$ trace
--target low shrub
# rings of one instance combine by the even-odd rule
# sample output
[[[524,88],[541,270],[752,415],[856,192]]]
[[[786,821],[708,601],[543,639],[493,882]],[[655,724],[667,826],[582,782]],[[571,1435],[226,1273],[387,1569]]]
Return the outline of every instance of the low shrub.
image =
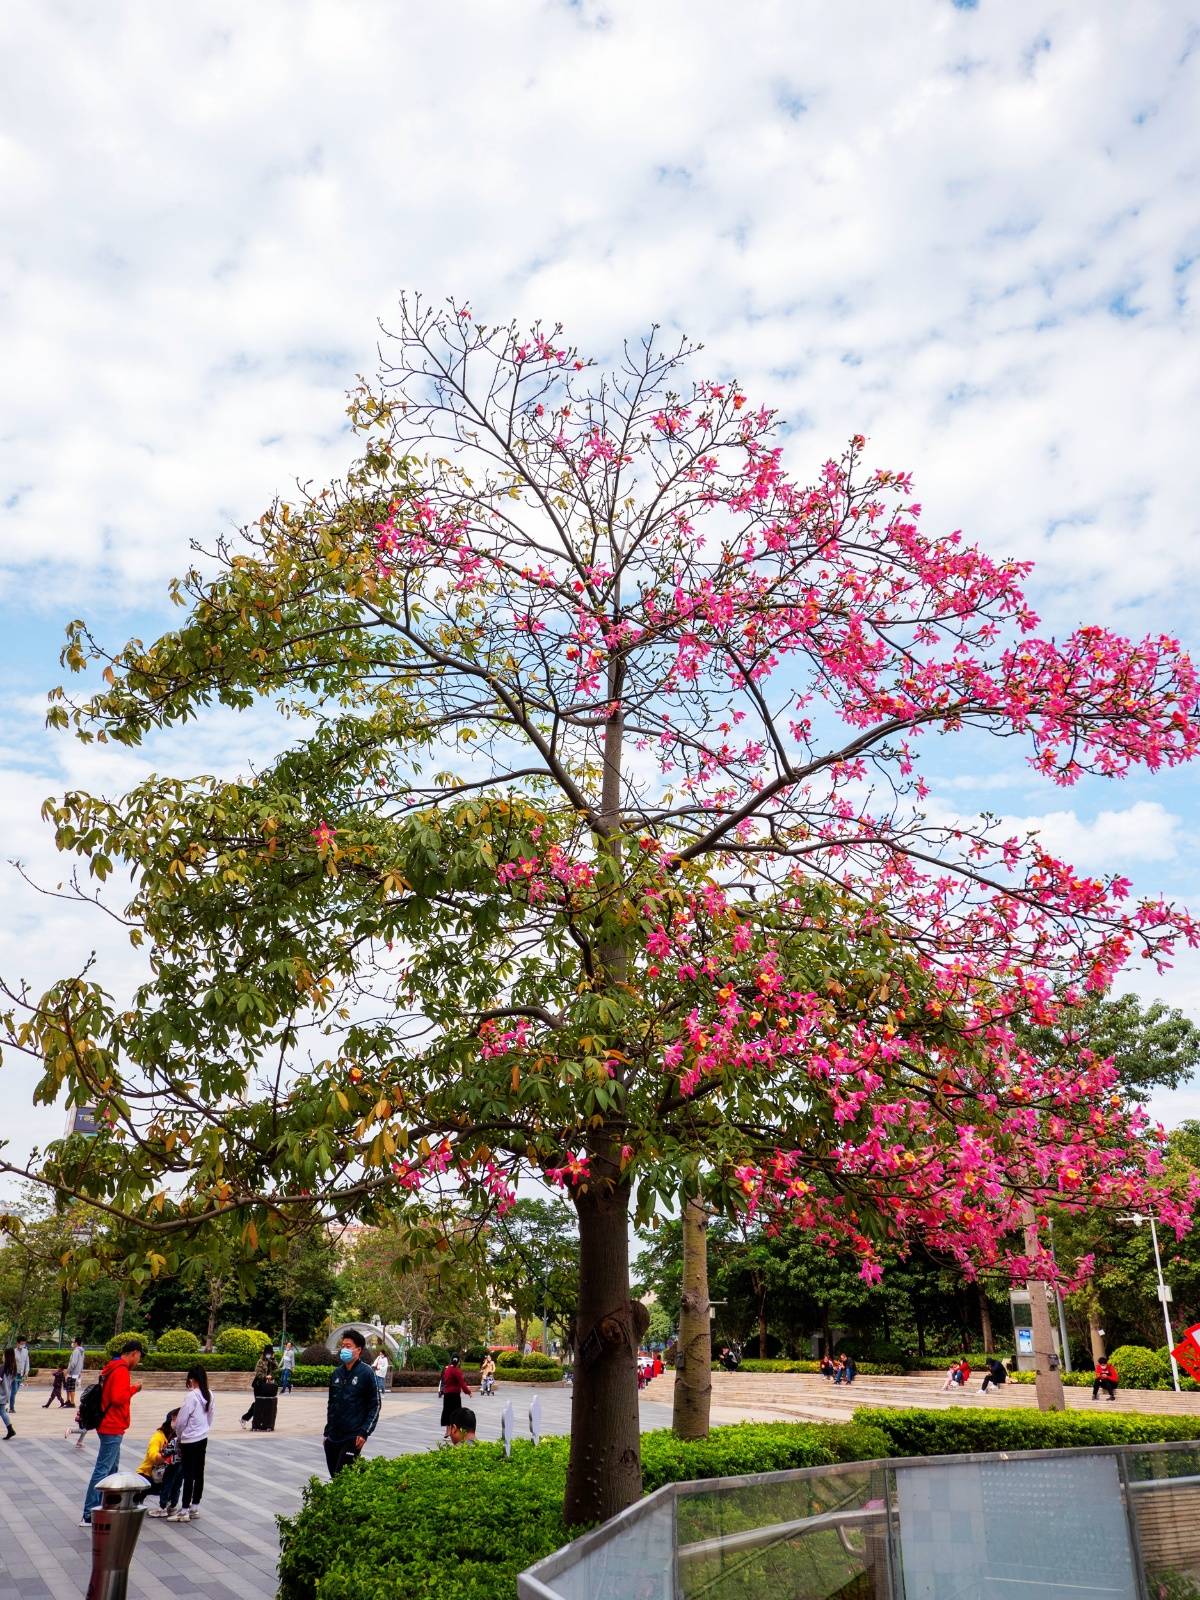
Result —
[[[985,1452],[1050,1449],[1194,1439],[1197,1432],[1197,1418],[1125,1413],[1107,1407],[1102,1412],[1043,1412],[1020,1410],[906,1410],[887,1408],[858,1408],[853,1421],[883,1432],[890,1439],[890,1454],[901,1457]]]
[[[565,1527],[561,1519],[568,1441],[553,1437],[536,1446],[518,1439],[508,1463],[499,1445],[369,1461],[327,1483],[311,1479],[297,1515],[280,1519],[279,1600],[318,1600],[337,1600],[393,1600],[396,1595],[438,1595],[450,1600],[512,1600],[516,1574],[582,1531]],[[681,1441],[665,1430],[642,1436],[643,1479],[648,1492],[668,1482],[898,1456],[1188,1439],[1195,1431],[1196,1419],[1144,1415],[859,1409],[850,1424],[768,1423],[715,1428],[706,1441]],[[447,1523],[447,1507],[470,1506],[470,1514]]]
[[[253,1371],[255,1361],[243,1356],[206,1353],[161,1353],[157,1351],[142,1358],[139,1370],[184,1373],[195,1365],[200,1365],[208,1372],[231,1371]]]
[[[442,1348],[428,1345],[413,1345],[407,1350],[405,1362],[406,1368],[423,1371],[428,1370],[441,1370],[449,1361],[450,1352]]]
[[[567,1441],[555,1438],[535,1446],[519,1439],[507,1463],[499,1445],[369,1461],[327,1483],[310,1480],[300,1511],[292,1518],[280,1518],[279,1600],[316,1600],[318,1580],[320,1600],[394,1600],[397,1595],[439,1595],[459,1600],[511,1600],[517,1573],[565,1543],[576,1532],[563,1525],[561,1512],[567,1460]],[[772,1423],[717,1428],[706,1441],[683,1442],[664,1430],[641,1438],[646,1491],[680,1478],[697,1478],[873,1457],[886,1448],[886,1437],[868,1426]],[[449,1506],[470,1506],[470,1516],[455,1517],[449,1532],[446,1513]]]
[[[327,1344],[320,1342],[314,1342],[302,1350],[297,1357],[297,1365],[313,1366],[328,1364],[331,1360],[331,1352]]]
[[[111,1359],[120,1354],[124,1345],[131,1340],[136,1340],[141,1343],[144,1353],[150,1353],[155,1347],[155,1343],[151,1334],[130,1330],[115,1335],[107,1341],[104,1348],[106,1359]]]
[[[862,1371],[864,1364],[872,1364],[886,1371],[896,1370],[903,1372],[910,1370],[914,1359],[908,1350],[892,1341],[884,1339],[866,1339],[858,1340],[847,1338],[838,1341],[835,1347],[835,1354],[851,1354]]]
[[[1152,1389],[1171,1387],[1171,1372],[1169,1356],[1165,1349],[1151,1349],[1139,1346],[1125,1345],[1114,1350],[1109,1358],[1118,1371],[1121,1383],[1129,1388]]]
[[[71,1353],[70,1349],[39,1348],[30,1350],[31,1370],[44,1368],[52,1370],[60,1365],[67,1366]],[[103,1366],[109,1358],[105,1352],[97,1350],[85,1352],[85,1370],[97,1370]]]
[[[156,1351],[164,1353],[182,1353],[197,1354],[201,1349],[201,1340],[188,1330],[176,1328],[165,1331],[159,1338],[156,1345]]]
[[[487,1353],[487,1347],[482,1343],[476,1343],[466,1347],[462,1353],[464,1361],[476,1365],[480,1364]]]
[[[248,1357],[255,1364],[263,1350],[272,1344],[271,1336],[261,1330],[232,1327],[221,1329],[214,1341],[214,1354]]]
[[[293,1370],[292,1382],[295,1387],[327,1387],[335,1369],[332,1364],[315,1364],[311,1365],[298,1363]]]

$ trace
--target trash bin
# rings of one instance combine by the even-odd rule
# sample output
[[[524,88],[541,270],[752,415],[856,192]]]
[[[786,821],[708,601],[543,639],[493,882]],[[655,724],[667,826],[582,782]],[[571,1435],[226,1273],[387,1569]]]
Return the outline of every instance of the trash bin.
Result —
[[[93,1510],[91,1519],[93,1552],[92,1569],[86,1600],[126,1600],[129,1568],[145,1512],[142,1502],[151,1489],[149,1481],[135,1472],[118,1472],[103,1479],[97,1486],[101,1494],[101,1504]]]

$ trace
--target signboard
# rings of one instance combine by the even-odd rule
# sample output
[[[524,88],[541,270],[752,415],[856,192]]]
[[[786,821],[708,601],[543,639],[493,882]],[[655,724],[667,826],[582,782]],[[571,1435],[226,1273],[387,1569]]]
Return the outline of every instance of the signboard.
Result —
[[[78,1134],[89,1137],[97,1136],[98,1130],[95,1107],[88,1106],[84,1107],[72,1107],[68,1109],[65,1137]]]
[[[1177,1365],[1193,1379],[1200,1381],[1200,1323],[1187,1329],[1180,1342],[1171,1352]]]
[[[502,1416],[502,1437],[506,1459],[511,1457],[513,1436],[515,1427],[515,1421],[512,1403],[511,1401],[505,1406]]]
[[[1016,1329],[1017,1351],[1018,1355],[1032,1356],[1034,1354],[1033,1335],[1033,1328],[1019,1327]]]

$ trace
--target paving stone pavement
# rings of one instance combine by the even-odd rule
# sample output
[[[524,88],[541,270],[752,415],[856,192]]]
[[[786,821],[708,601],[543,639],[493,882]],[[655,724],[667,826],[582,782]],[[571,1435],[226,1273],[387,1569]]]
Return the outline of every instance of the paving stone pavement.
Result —
[[[236,1427],[241,1397],[218,1396],[218,1421],[209,1445],[201,1520],[189,1525],[145,1518],[130,1573],[129,1600],[272,1600],[276,1593],[277,1538],[274,1516],[294,1512],[309,1477],[326,1475],[320,1441],[324,1395],[299,1392],[280,1401],[281,1425],[274,1434],[243,1433]],[[80,1451],[64,1433],[69,1413],[41,1411],[38,1390],[26,1389],[14,1420],[19,1437],[0,1446],[0,1600],[82,1600],[90,1571],[91,1533],[76,1524],[97,1448],[91,1435]],[[367,1457],[414,1453],[438,1447],[440,1400],[430,1392],[388,1394],[381,1419],[363,1454]],[[503,1404],[511,1398],[519,1431],[527,1432],[530,1391],[524,1384],[490,1400],[475,1397],[480,1439],[499,1439]],[[160,1395],[148,1393],[134,1402],[134,1423],[122,1451],[122,1469],[136,1470],[147,1439],[166,1408]],[[540,1391],[543,1434],[567,1432],[570,1418],[570,1391],[559,1388]],[[670,1407],[643,1397],[642,1426],[647,1429],[670,1425]]]

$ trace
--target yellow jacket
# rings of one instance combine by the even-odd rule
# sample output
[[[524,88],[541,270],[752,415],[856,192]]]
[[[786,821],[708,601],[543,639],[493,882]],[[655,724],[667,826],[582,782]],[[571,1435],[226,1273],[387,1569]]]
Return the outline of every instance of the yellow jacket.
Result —
[[[167,1437],[162,1429],[157,1429],[151,1437],[147,1446],[145,1457],[137,1471],[143,1476],[149,1478],[154,1467],[157,1463],[167,1442]]]

